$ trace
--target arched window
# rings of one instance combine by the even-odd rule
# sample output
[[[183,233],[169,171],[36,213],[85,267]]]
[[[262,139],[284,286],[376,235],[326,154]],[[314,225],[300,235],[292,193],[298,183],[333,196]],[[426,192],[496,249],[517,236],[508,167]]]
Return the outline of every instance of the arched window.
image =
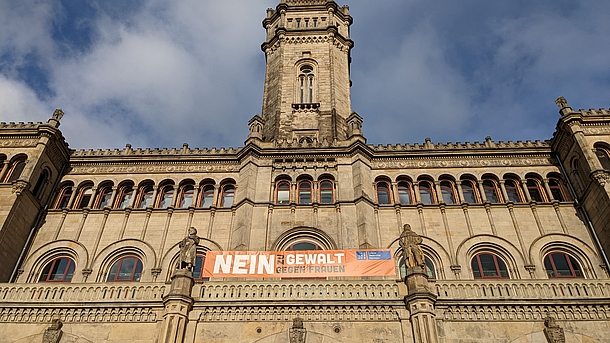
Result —
[[[300,74],[298,79],[299,87],[299,103],[303,104],[310,103],[314,103],[314,80],[313,67],[307,64],[300,67]]]
[[[281,181],[279,182],[278,182],[276,187],[277,191],[277,199],[276,203],[279,204],[289,204],[290,200],[290,182],[286,181]]]
[[[435,203],[434,202],[434,198],[432,186],[430,182],[428,181],[420,181],[419,184],[419,191],[421,200],[423,204],[427,204],[427,205]]]
[[[506,180],[505,181],[505,189],[507,193],[508,199],[508,200],[512,202],[517,203],[523,202],[523,199],[519,190],[518,182],[516,180],[508,179]]]
[[[82,209],[88,206],[89,206],[90,201],[93,193],[92,187],[85,187],[81,188],[78,194],[75,204],[74,203],[73,209]]]
[[[470,203],[470,204],[479,202],[477,198],[476,188],[475,187],[473,181],[468,180],[464,180],[463,182],[462,180],[462,191],[465,203]]]
[[[194,189],[194,185],[188,184],[182,186],[180,192],[180,199],[179,208],[183,208],[182,209],[190,207],[193,203]]]
[[[204,208],[208,208],[212,206],[213,205],[214,195],[215,189],[213,185],[204,185],[203,187],[203,191],[201,197],[201,207]]]
[[[431,259],[426,256],[424,257],[425,263],[425,269],[428,279],[428,280],[433,281],[437,279],[435,268],[434,264]],[[400,278],[403,279],[406,277],[407,268],[405,262],[403,258],[401,258],[399,265],[400,274]]]
[[[171,206],[174,194],[174,185],[166,185],[161,188],[161,192],[159,192],[158,203],[158,208],[165,209]]]
[[[505,263],[499,258],[495,255],[490,253],[480,253],[472,258],[471,265],[475,279],[484,278],[509,278],[508,271]]]
[[[553,199],[562,202],[567,201],[567,197],[565,195],[562,185],[561,181],[555,178],[549,178],[548,184],[552,195]]]
[[[70,282],[72,278],[75,269],[75,265],[74,261],[70,258],[66,257],[59,257],[46,264],[39,278],[38,282]]]
[[[44,192],[45,189],[47,184],[48,184],[49,174],[48,170],[44,169],[41,173],[35,186],[33,190],[33,195],[37,198],[41,199],[40,198]]]
[[[595,153],[603,169],[608,170],[610,170],[610,160],[609,155],[607,150],[596,144],[595,149]]]
[[[140,281],[140,279],[143,267],[142,263],[139,258],[132,256],[128,256],[120,259],[113,264],[107,277],[107,281],[110,282]]]
[[[532,201],[539,202],[543,202],[544,200],[540,186],[540,183],[535,179],[527,179],[526,184],[528,191]]]
[[[73,192],[71,184],[67,186],[64,186],[60,191],[59,195],[56,201],[54,208],[56,209],[60,209],[67,208]]]
[[[377,183],[377,192],[378,204],[391,204],[390,190],[387,182],[383,181]]]
[[[139,192],[138,197],[138,208],[143,209],[151,206],[152,204],[153,199],[154,189],[152,184],[147,184],[142,186],[141,185]]]
[[[196,261],[193,272],[193,278],[196,282],[199,281],[207,281],[210,279],[207,277],[203,277],[203,268],[205,261],[206,256],[202,253],[198,253],[196,256]]]
[[[110,206],[110,202],[112,197],[112,187],[110,186],[104,186],[98,191],[97,198],[94,207],[99,209],[103,209]]]
[[[411,188],[409,183],[405,181],[403,181],[398,183],[398,192],[400,204],[405,205],[411,204],[412,203],[411,196]]]
[[[490,203],[499,203],[500,201],[499,202],[500,197],[498,188],[496,183],[492,180],[486,179],[488,180],[483,180],[483,187],[485,194],[485,196]]]
[[[235,186],[231,184],[223,186],[222,191],[222,200],[221,207],[225,207],[225,208],[233,206],[235,191]]]
[[[578,263],[574,258],[567,254],[562,252],[553,252],[544,257],[544,263],[547,274],[549,278],[562,278],[579,277],[583,277],[582,269]]]
[[[332,181],[328,180],[322,180],[319,185],[320,189],[320,203],[325,204],[332,204],[334,201],[334,185]]]
[[[7,174],[5,177],[5,182],[10,183],[11,183],[17,180],[21,175],[26,165],[25,158],[22,158],[17,160],[13,162],[11,169],[9,169]]]
[[[302,251],[321,250],[325,250],[317,244],[313,242],[307,241],[299,241],[290,245],[286,250],[287,251]]]
[[[450,181],[441,181],[440,184],[441,193],[442,193],[443,202],[447,204],[455,204],[455,200],[453,183]]]
[[[312,185],[310,181],[301,181],[298,185],[298,190],[299,204],[309,204],[312,202],[311,199],[312,191],[311,193],[312,188]]]
[[[131,203],[131,200],[133,196],[133,187],[130,183],[129,185],[123,185],[119,190],[115,207],[116,207],[120,209],[124,209],[128,207]]]

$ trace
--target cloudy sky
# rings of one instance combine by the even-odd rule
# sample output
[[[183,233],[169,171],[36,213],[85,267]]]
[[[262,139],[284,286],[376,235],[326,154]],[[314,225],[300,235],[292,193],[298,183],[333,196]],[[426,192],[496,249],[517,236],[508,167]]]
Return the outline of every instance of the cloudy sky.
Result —
[[[265,63],[260,47],[265,35],[261,23],[267,7],[275,7],[279,0],[0,0],[0,121],[46,121],[57,107],[66,111],[61,128],[72,148],[119,148],[130,142],[135,147],[180,147],[185,141],[192,147],[241,147],[247,135],[247,121],[261,110]],[[562,94],[575,109],[610,107],[610,36],[607,25],[610,0],[503,0],[499,1],[451,0],[340,0],[339,5],[349,4],[354,21],[351,34],[356,46],[352,51],[353,109],[365,119],[364,132],[370,143],[416,143],[430,137],[434,142],[481,141],[489,135],[495,140],[550,139],[559,115],[554,100]]]

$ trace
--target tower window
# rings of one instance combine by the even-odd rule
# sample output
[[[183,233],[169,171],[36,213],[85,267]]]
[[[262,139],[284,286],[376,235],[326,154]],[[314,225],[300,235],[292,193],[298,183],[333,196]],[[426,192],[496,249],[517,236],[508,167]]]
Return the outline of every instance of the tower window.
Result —
[[[378,203],[381,204],[390,204],[390,192],[389,188],[388,183],[384,182],[381,182],[377,183],[377,193]]]
[[[398,192],[399,196],[400,204],[405,205],[411,204],[411,195],[410,184],[407,182],[399,182],[398,185]]]
[[[573,277],[583,277],[582,271],[577,261],[572,257],[562,252],[553,252],[545,257],[544,262],[545,268],[549,277],[550,278]]]
[[[310,204],[311,202],[311,193],[312,195],[311,188],[311,182],[307,181],[303,181],[299,183],[299,204]]]
[[[499,258],[496,255],[488,253],[482,253],[475,256],[472,260],[471,265],[475,279],[482,278],[509,278],[508,271],[505,263]]]
[[[118,200],[117,204],[118,208],[123,209],[127,208],[130,205],[133,194],[133,186],[131,185],[125,185],[120,188]]]
[[[75,267],[75,263],[72,259],[65,257],[61,257],[55,259],[47,264],[44,268],[39,279],[39,282],[70,282],[72,278]]]
[[[333,186],[333,182],[332,182],[328,180],[324,180],[320,182],[320,202],[323,204],[330,204],[334,202],[333,191],[334,187]]]
[[[228,184],[223,187],[222,192],[222,200],[221,207],[227,208],[233,206],[235,191],[235,186],[232,184]]]
[[[483,187],[487,200],[491,203],[498,203],[499,201],[498,189],[495,182],[491,180],[484,180],[483,183]]]
[[[440,184],[441,191],[443,200],[446,204],[454,204],[455,200],[453,186],[452,182],[448,181],[442,181]]]
[[[300,67],[299,81],[299,102],[303,104],[308,103],[314,103],[314,92],[313,90],[314,86],[314,82],[313,67],[307,64]]]
[[[422,203],[425,204],[429,205],[434,203],[433,199],[434,197],[432,187],[429,181],[423,181],[419,183],[419,190]]]
[[[201,205],[202,208],[208,208],[212,206],[214,197],[214,190],[215,190],[213,185],[206,185],[203,187],[203,191]]]
[[[462,182],[462,191],[464,199],[465,202],[470,204],[477,203],[477,198],[475,189],[472,181],[467,180]]]
[[[519,191],[518,184],[515,180],[506,180],[505,184],[505,188],[509,199],[508,200],[515,203],[519,203],[522,202],[522,198]]]
[[[135,257],[124,257],[114,263],[111,268],[107,278],[107,282],[120,281],[140,281],[140,279],[143,267],[142,263],[139,258]]]
[[[288,204],[290,200],[290,183],[287,181],[282,181],[277,184],[277,204]]]

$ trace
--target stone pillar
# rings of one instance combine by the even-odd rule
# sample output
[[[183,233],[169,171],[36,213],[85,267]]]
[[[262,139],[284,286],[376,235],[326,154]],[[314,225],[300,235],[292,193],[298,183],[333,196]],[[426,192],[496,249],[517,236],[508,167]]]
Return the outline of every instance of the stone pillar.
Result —
[[[410,313],[410,319],[413,332],[413,343],[438,343],[439,341],[435,318],[434,306],[437,298],[435,294],[429,290],[428,286],[427,275],[422,266],[416,266],[407,269],[407,274],[405,281],[408,290],[408,294],[404,299],[407,308]]]
[[[186,327],[189,320],[189,312],[191,311],[194,301],[191,295],[192,288],[194,284],[192,270],[184,269],[175,270],[171,280],[171,288],[169,292],[163,299],[165,309],[165,313],[163,319],[163,332],[158,343],[184,343]]]

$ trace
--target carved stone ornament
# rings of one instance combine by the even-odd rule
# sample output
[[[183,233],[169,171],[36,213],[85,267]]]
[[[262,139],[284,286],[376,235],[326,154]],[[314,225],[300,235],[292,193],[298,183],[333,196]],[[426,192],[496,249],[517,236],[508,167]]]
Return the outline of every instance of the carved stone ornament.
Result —
[[[61,120],[64,115],[64,113],[62,109],[56,109],[53,114],[52,117],[52,119],[59,121]]]
[[[544,329],[544,333],[548,342],[549,343],[565,343],[565,335],[563,329],[558,325],[553,317],[549,316],[544,321],[545,328]]]
[[[177,269],[186,269],[193,272],[196,262],[196,258],[197,246],[200,242],[200,239],[197,235],[197,231],[194,227],[190,227],[188,231],[188,236],[186,237],[179,243],[180,253]]]
[[[55,317],[54,319],[53,317],[51,324],[45,331],[43,335],[42,343],[59,343],[63,334],[63,332],[61,329],[63,325],[59,318]]]
[[[305,343],[306,341],[306,336],[307,332],[303,325],[303,319],[299,318],[294,318],[293,321],[293,325],[289,332],[290,339],[290,343]]]
[[[603,187],[605,187],[606,183],[610,180],[610,175],[605,171],[597,171],[592,174],[593,178]]]
[[[424,254],[421,248],[421,244],[423,240],[419,235],[412,230],[410,224],[405,224],[402,232],[399,238],[399,243],[402,250],[404,260],[407,268],[420,267],[424,267],[425,265]]]
[[[569,105],[566,99],[562,96],[559,96],[555,102],[560,109],[566,108],[570,106]]]
[[[28,182],[22,180],[18,180],[12,183],[12,193],[13,193],[19,196],[20,195],[22,194],[24,190],[28,188],[29,184]]]

